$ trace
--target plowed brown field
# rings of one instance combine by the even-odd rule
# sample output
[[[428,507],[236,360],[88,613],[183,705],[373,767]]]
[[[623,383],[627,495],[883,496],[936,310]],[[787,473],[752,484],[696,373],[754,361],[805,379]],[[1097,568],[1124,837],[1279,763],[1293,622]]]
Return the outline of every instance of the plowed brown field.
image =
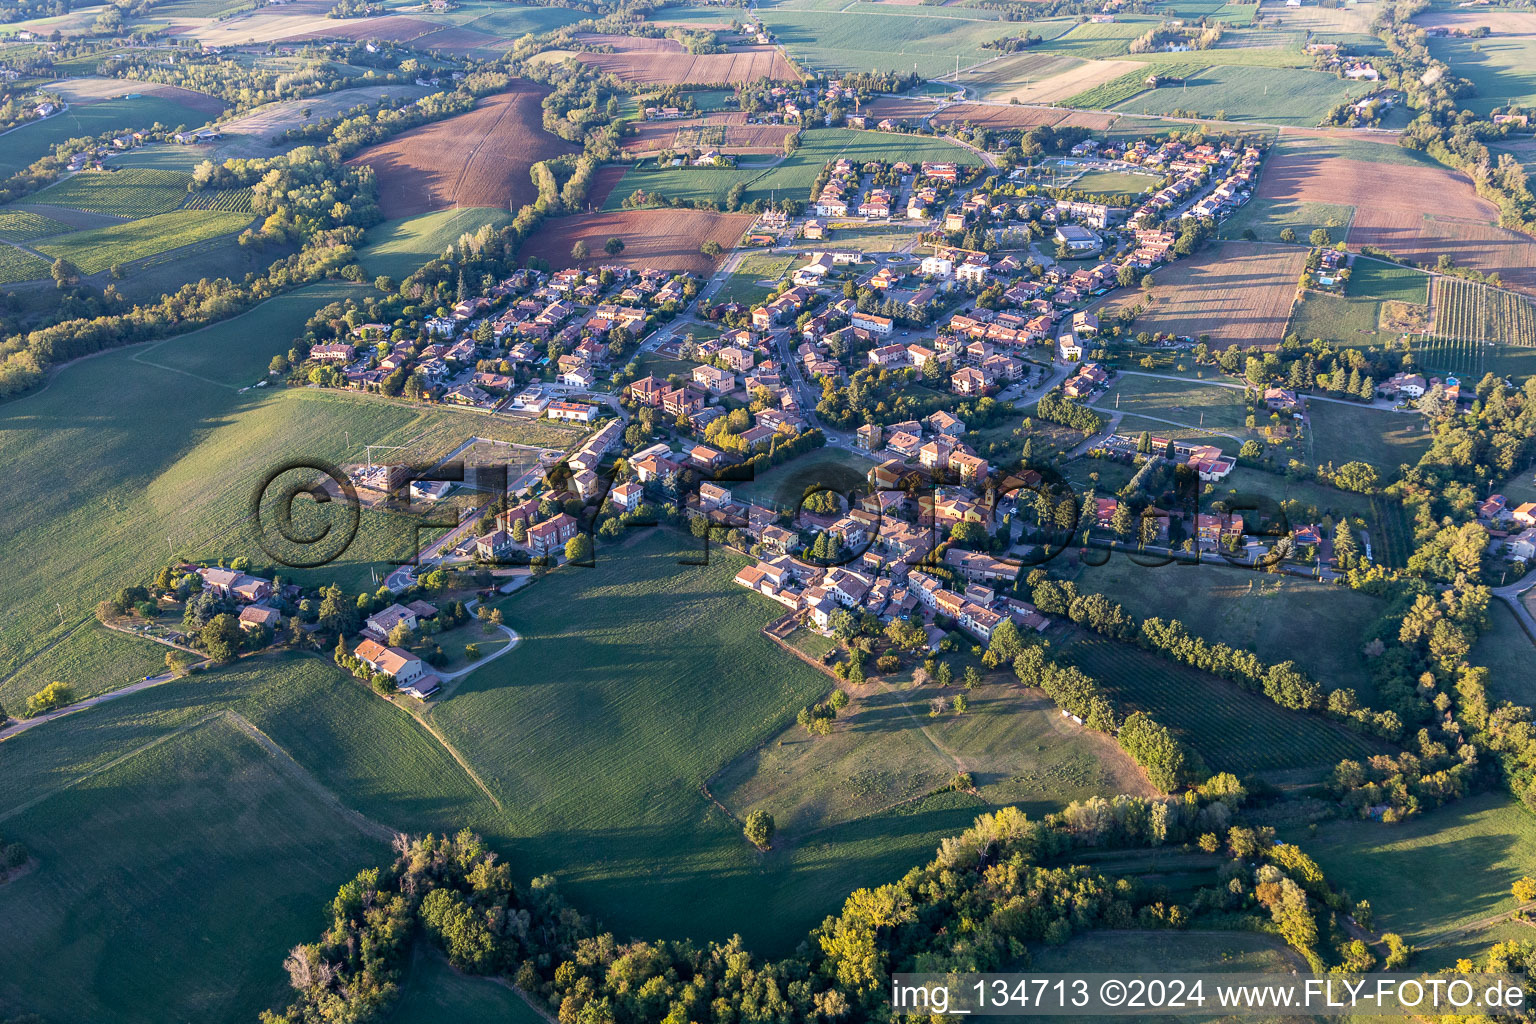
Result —
[[[1152,304],[1138,290],[1120,289],[1099,307],[1100,317],[1140,303],[1146,307],[1134,324],[1135,331],[1169,332],[1194,338],[1207,334],[1214,349],[1229,345],[1277,347],[1283,337],[1299,275],[1305,264],[1305,252],[1297,247],[1280,247],[1228,242],[1194,258],[1181,260],[1153,272]]]
[[[639,268],[652,267],[707,275],[713,272],[717,261],[700,253],[700,247],[711,238],[730,250],[756,218],[750,214],[733,214],[683,209],[657,209],[590,214],[546,220],[540,230],[523,244],[518,257],[538,256],[557,268],[572,267],[571,250],[577,240],[585,241],[592,255],[582,265],[616,264]],[[603,245],[610,236],[622,239],[626,249],[615,258],[605,255]]]
[[[690,55],[675,40],[588,34],[582,38],[587,43],[613,45],[617,53],[577,53],[577,58],[625,81],[643,84],[694,84],[701,85],[746,83],[765,77],[778,81],[799,81],[800,77],[775,46],[743,46],[727,53]]]
[[[1068,111],[1054,108],[1029,107],[1018,105],[994,105],[974,103],[960,103],[949,106],[932,117],[934,123],[943,125],[969,123],[975,126],[997,129],[1024,128],[1055,125],[1067,116]]]
[[[1477,196],[1468,177],[1439,166],[1374,162],[1311,154],[1303,147],[1286,146],[1263,167],[1258,195],[1289,202],[1315,202],[1355,206],[1355,215],[1346,238],[1351,249],[1370,244],[1419,263],[1434,263],[1443,253],[1460,265],[1499,275],[1507,285],[1536,295],[1536,239],[1498,227],[1498,208]]]
[[[728,153],[747,154],[780,153],[785,137],[797,130],[792,126],[765,124],[747,124],[745,112],[731,111],[676,121],[653,121],[636,123],[636,134],[623,137],[622,147],[636,157],[654,154],[667,148],[716,148]],[[684,137],[684,142],[699,129],[707,127],[719,127],[724,129],[722,142],[703,147],[694,147],[692,143],[681,144],[677,142],[680,132]]]
[[[378,177],[381,209],[386,218],[404,217],[445,208],[483,206],[514,210],[537,197],[529,172],[533,162],[578,151],[577,147],[546,133],[541,126],[543,88],[521,81],[511,91],[488,97],[468,113],[409,131],[394,139],[362,151],[348,163],[372,165]]]

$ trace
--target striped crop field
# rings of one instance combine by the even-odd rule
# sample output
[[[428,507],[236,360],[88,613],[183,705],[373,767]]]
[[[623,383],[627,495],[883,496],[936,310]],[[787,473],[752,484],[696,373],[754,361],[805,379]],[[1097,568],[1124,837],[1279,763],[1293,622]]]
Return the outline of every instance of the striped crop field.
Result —
[[[0,211],[0,240],[15,242],[27,242],[35,239],[68,232],[73,230],[70,226],[33,211],[13,210]]]
[[[146,217],[178,209],[186,199],[191,176],[185,172],[151,168],[130,167],[112,171],[84,171],[52,185],[33,196],[35,202],[108,215],[130,218]]]
[[[1131,645],[1085,634],[1063,644],[1059,656],[1099,681],[1125,712],[1144,710],[1200,753],[1212,771],[1229,771],[1239,775],[1297,769],[1326,769],[1347,758],[1361,759],[1387,748],[1310,714],[1287,710],[1222,678],[1174,663]]]
[[[229,188],[197,191],[189,193],[181,208],[188,210],[209,210],[222,212],[251,213],[253,209],[253,197],[249,188]]]
[[[1536,346],[1536,311],[1529,300],[1515,294],[1464,279],[1440,277],[1434,283],[1434,334],[1439,338],[1508,344],[1524,347]]]

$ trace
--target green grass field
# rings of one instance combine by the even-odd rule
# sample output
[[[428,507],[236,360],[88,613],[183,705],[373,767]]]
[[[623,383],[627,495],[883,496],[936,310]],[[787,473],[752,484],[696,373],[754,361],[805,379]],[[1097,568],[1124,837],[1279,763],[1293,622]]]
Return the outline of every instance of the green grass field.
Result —
[[[926,160],[975,165],[981,162],[976,154],[939,138],[846,129],[816,129],[805,133],[799,151],[770,168],[675,168],[655,169],[654,162],[641,169],[631,168],[614,188],[603,209],[620,210],[624,199],[637,190],[657,192],[672,198],[723,202],[728,191],[738,182],[748,183],[743,200],[768,199],[774,195],[805,195],[827,162],[845,156],[856,163],[873,160],[920,162]]]
[[[219,715],[101,771],[55,787],[41,802],[5,821],[6,832],[25,841],[41,867],[0,890],[0,906],[7,922],[0,944],[10,962],[30,964],[24,976],[8,972],[0,984],[0,1003],[47,1011],[57,1019],[116,1021],[177,1018],[236,1019],[281,998],[286,982],[280,965],[286,949],[318,928],[323,901],[349,873],[382,859],[388,847],[380,837],[364,834],[236,725]],[[254,891],[261,891],[261,913],[250,913]]]
[[[1359,638],[1386,609],[1377,598],[1336,586],[1209,563],[1193,567],[1175,565],[1153,568],[1137,566],[1127,558],[1113,558],[1101,566],[1080,566],[1075,579],[1080,592],[1101,592],[1141,619],[1154,616],[1182,621],[1195,635],[1253,653],[1270,664],[1290,659],[1326,688],[1351,687],[1368,703],[1373,688]],[[1297,644],[1296,637],[1307,637],[1306,644]]]
[[[764,298],[774,285],[759,285],[760,281],[778,283],[796,262],[796,257],[764,253],[745,256],[732,274],[712,296],[712,301],[719,302],[735,301],[746,304],[754,303]]]
[[[1223,438],[1223,446],[1259,436],[1257,432],[1246,427],[1247,407],[1244,390],[1195,381],[1172,380],[1123,373],[1097,402],[1097,407],[1106,412],[1117,410],[1151,420],[1170,421],[1153,425],[1154,433],[1161,433],[1158,427],[1179,424],[1187,428],[1230,436]],[[1267,421],[1267,412],[1261,419]]]
[[[929,684],[913,688],[908,670],[895,677],[894,685],[870,685],[840,714],[832,736],[811,739],[799,725],[792,725],[762,746],[730,764],[709,783],[711,792],[740,818],[761,807],[772,813],[780,830],[793,839],[842,822],[874,816],[947,786],[961,767],[972,773],[981,799],[991,806],[1017,805],[1036,817],[1092,795],[1148,791],[1140,770],[1103,737],[1063,722],[1058,709],[1038,692],[1024,690],[1005,672],[969,693],[967,712],[930,718],[930,699],[959,692]]]
[[[49,275],[50,265],[47,261],[9,245],[0,245],[0,284],[8,284],[44,278]]]
[[[355,870],[388,860],[387,843],[354,810],[381,824],[413,832],[494,825],[494,809],[443,747],[412,719],[315,657],[284,654],[173,682],[46,724],[6,743],[9,785],[0,795],[4,834],[25,841],[42,863],[35,872],[0,889],[0,909],[9,925],[0,931],[0,957],[33,965],[24,978],[8,971],[0,981],[0,1003],[9,1012],[38,1012],[55,1021],[246,1020],[288,996],[281,964],[286,949],[319,936],[331,895]],[[261,914],[250,914],[252,892],[261,892]]]
[[[1469,660],[1490,670],[1487,684],[1491,698],[1496,701],[1505,700],[1527,707],[1536,706],[1536,646],[1520,625],[1512,611],[1501,600],[1494,600],[1488,610],[1489,626],[1469,655]]]
[[[419,939],[398,1003],[382,1020],[387,1024],[439,1024],[444,1021],[452,1021],[456,1024],[542,1024],[546,1020],[508,987],[491,978],[467,976],[452,968],[443,956],[428,949],[429,942]]]
[[[757,632],[782,606],[743,593],[730,582],[743,560],[714,551],[707,567],[677,564],[696,552],[693,539],[667,530],[598,552],[596,568],[561,571],[501,603],[508,624],[524,636],[519,648],[473,674],[429,713],[435,727],[472,765],[504,809],[504,851],[527,872],[558,871],[564,890],[621,934],[706,938],[740,933],[752,948],[770,956],[790,949],[850,891],[927,858],[939,836],[972,820],[981,802],[961,794],[944,794],[822,831],[789,849],[757,855],[740,838],[740,824],[715,809],[699,788],[707,777],[788,725],[799,707],[831,690],[831,679],[774,648]],[[742,906],[759,907],[761,912],[744,919]]]
[[[7,144],[0,156],[0,172],[9,175],[21,170],[42,157],[51,153],[56,145],[73,138],[94,137],[106,132],[146,128],[158,123],[173,129],[183,127],[194,128],[208,122],[209,114],[173,100],[158,97],[141,96],[73,106],[66,112],[19,128],[7,135]]]
[[[306,286],[274,297],[242,315],[149,345],[135,352],[133,360],[228,387],[246,386],[267,377],[271,357],[285,352],[303,332],[305,323],[321,306],[350,297],[360,299],[365,288],[344,282],[326,281]]]
[[[1464,107],[1486,117],[1494,107],[1514,104],[1525,108],[1536,102],[1536,36],[1496,35],[1478,40],[1443,38],[1431,39],[1429,46],[1431,54],[1449,64],[1454,72],[1472,81],[1476,90],[1474,95],[1466,100]]]
[[[1304,961],[1276,938],[1247,932],[1190,932],[1094,931],[1074,937],[1062,946],[1032,949],[1029,971],[1073,973],[1085,971],[1146,972],[1182,971],[1222,973],[1287,973],[1297,969],[1305,970]],[[1173,1015],[1167,1020],[1199,1019]],[[1062,1020],[1077,1021],[1084,1019],[1064,1016]]]
[[[41,652],[14,673],[0,680],[0,704],[15,713],[25,706],[26,699],[53,681],[69,684],[77,700],[142,680],[145,676],[165,671],[165,656],[171,649],[163,645],[110,630],[91,619],[81,623],[56,644]]]
[[[1422,418],[1415,415],[1402,415],[1334,402],[1314,402],[1309,404],[1311,462],[1317,466],[1330,461],[1336,466],[1351,461],[1366,461],[1390,476],[1403,463],[1413,465],[1429,446],[1429,435],[1424,431]]]
[[[1279,199],[1253,198],[1235,214],[1220,224],[1219,233],[1222,238],[1243,238],[1246,231],[1252,231],[1260,242],[1280,242],[1280,232],[1289,226],[1299,241],[1305,241],[1316,228],[1328,229],[1335,237],[1343,238],[1354,215],[1354,206],[1306,202]]]
[[[981,47],[982,42],[1008,34],[1010,26],[1001,24],[993,12],[929,7],[896,10],[886,5],[866,2],[845,3],[814,11],[807,3],[759,4],[758,15],[791,55],[808,66],[826,71],[857,71],[862,70],[911,71],[915,63],[919,74],[929,78],[954,71],[957,55],[963,67],[997,54]]]
[[[240,231],[251,222],[251,214],[207,211],[176,211],[108,227],[93,229],[56,237],[38,246],[38,250],[51,257],[66,259],[86,274],[100,273],[115,265],[120,265],[170,252],[181,247]]]
[[[182,172],[150,168],[125,168],[107,172],[83,171],[54,184],[31,197],[38,203],[127,218],[148,217],[178,209],[187,199],[191,176]]]
[[[1414,269],[1368,259],[1357,259],[1351,268],[1351,276],[1343,293],[1309,292],[1294,306],[1288,330],[1307,340],[1320,338],[1349,346],[1367,346],[1395,339],[1400,332],[1382,324],[1382,305],[1385,300],[1424,306],[1428,303],[1428,275]]]
[[[1327,111],[1350,96],[1365,92],[1329,74],[1287,68],[1215,66],[1184,80],[1183,84],[1150,91],[1117,105],[1115,109],[1132,113],[1166,114],[1176,109],[1196,110],[1203,116],[1238,121],[1254,121],[1303,126],[1316,125]]]
[[[852,488],[868,493],[867,473],[878,462],[836,447],[825,447],[804,455],[762,474],[751,482],[731,484],[733,493],[751,501],[791,509],[797,506],[807,487],[813,484],[829,487],[846,495]]]
[[[1378,744],[1312,716],[1280,708],[1262,696],[1241,689],[1236,684],[1172,662],[1136,647],[1081,633],[1058,649],[1057,658],[1077,666],[1100,682],[1126,710],[1143,709],[1199,752],[1213,771],[1230,771],[1241,776],[1253,773],[1290,778],[1315,777],[1345,757],[1365,757],[1385,749]],[[1162,572],[1193,571],[1169,567]]]
[[[1301,833],[1291,837],[1318,861],[1332,884],[1372,903],[1377,929],[1399,932],[1407,941],[1422,947],[1450,937],[1455,931],[1514,909],[1509,886],[1521,875],[1536,874],[1536,819],[1506,794],[1475,795],[1392,826],[1357,820],[1324,823],[1313,838]],[[1442,966],[1442,961],[1432,948],[1421,954],[1424,966]],[[1436,879],[1435,885],[1424,885],[1424,879]]]
[[[358,251],[359,260],[370,277],[386,275],[399,281],[442,253],[466,233],[472,233],[486,225],[499,227],[511,222],[513,216],[506,211],[490,208],[459,208],[388,222],[369,228],[366,244]]]

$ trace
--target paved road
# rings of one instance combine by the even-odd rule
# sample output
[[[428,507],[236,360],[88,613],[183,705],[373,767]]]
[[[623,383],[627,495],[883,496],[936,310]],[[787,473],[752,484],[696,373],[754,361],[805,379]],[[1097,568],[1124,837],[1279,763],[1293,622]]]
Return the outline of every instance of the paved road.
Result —
[[[1536,586],[1536,580],[1526,578],[1504,587],[1491,589],[1491,593],[1504,601],[1512,610],[1532,641],[1536,644],[1536,621],[1525,602],[1521,600],[1521,595]]]
[[[175,673],[167,672],[127,686],[88,698],[42,715],[18,721],[0,730],[0,742],[9,739],[43,723],[113,700],[157,686],[176,678]]]

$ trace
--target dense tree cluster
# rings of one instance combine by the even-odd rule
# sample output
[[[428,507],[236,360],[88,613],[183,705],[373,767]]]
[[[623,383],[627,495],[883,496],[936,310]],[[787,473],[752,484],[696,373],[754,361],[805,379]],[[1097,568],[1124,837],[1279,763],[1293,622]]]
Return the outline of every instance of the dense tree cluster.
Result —
[[[1102,416],[1087,406],[1069,399],[1054,390],[1041,396],[1037,404],[1035,415],[1044,420],[1061,424],[1091,435],[1102,430],[1105,422]]]
[[[620,941],[565,903],[548,876],[523,885],[474,834],[397,840],[394,864],[361,873],[340,890],[330,909],[331,925],[319,942],[296,946],[285,963],[296,995],[288,1009],[262,1015],[264,1024],[378,1021],[397,993],[413,925],[463,972],[500,975],[563,1022],[610,1021],[638,1024],[690,1021],[700,1024],[878,1019],[888,1006],[891,974],[912,971],[986,971],[1029,962],[1030,943],[1061,944],[1076,933],[1097,928],[1184,928],[1203,915],[1278,935],[1321,970],[1350,956],[1349,938],[1335,916],[1352,908],[1300,849],[1273,841],[1273,831],[1235,822],[1245,794],[1234,778],[1218,775],[1205,786],[1172,799],[1095,798],[1037,822],[1012,807],[978,817],[970,830],[942,841],[934,860],[891,883],[851,893],[839,914],[827,918],[792,957],[774,961],[753,957],[736,937],[726,942]],[[1167,888],[1129,878],[1110,878],[1070,861],[1076,849],[1156,846],[1199,841],[1202,848],[1228,853],[1217,885],[1195,891],[1187,905],[1174,902]],[[754,814],[747,825],[752,842],[772,841],[771,822]]]

